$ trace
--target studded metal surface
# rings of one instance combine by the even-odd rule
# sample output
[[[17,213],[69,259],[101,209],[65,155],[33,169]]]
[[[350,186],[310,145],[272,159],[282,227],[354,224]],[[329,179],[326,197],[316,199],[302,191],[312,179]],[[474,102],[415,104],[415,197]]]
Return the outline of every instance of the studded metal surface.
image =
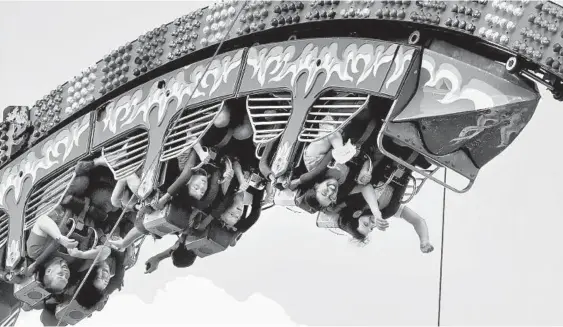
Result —
[[[98,90],[99,94],[103,95],[109,92],[128,81],[130,77],[128,76],[132,68],[132,62],[131,64],[133,44],[128,42],[126,45],[122,46],[105,56],[101,62],[101,68],[100,68],[102,75],[100,88]]]
[[[68,98],[70,85],[67,83],[66,87],[60,86],[53,90],[35,103],[31,110],[32,114],[31,119],[34,129],[34,131],[30,139],[30,143],[34,144],[37,139],[48,133],[48,131],[61,121],[61,114],[63,103],[63,98]]]
[[[32,142],[48,133],[55,126],[73,114],[84,109],[90,103],[160,66],[182,58],[194,52],[225,40],[286,26],[328,20],[340,21],[353,19],[398,21],[444,28],[451,31],[473,35],[504,49],[524,57],[563,79],[563,31],[559,25],[563,15],[563,7],[548,1],[519,0],[515,1],[485,0],[439,1],[434,0],[358,1],[244,1],[225,0],[184,15],[172,22],[156,28],[111,52],[94,65],[35,104],[32,109],[32,118],[35,128],[32,138]]]

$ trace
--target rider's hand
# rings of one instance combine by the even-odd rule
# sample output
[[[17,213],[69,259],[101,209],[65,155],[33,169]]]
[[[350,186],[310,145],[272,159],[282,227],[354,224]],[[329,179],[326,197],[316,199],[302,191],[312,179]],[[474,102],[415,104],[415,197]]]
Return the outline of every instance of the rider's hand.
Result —
[[[69,255],[75,258],[82,258],[82,254],[84,253],[76,248],[72,248],[67,250]]]
[[[249,185],[248,180],[247,182],[246,180],[242,182],[239,187],[239,191],[246,191],[248,189]]]
[[[152,258],[145,263],[146,268],[145,270],[145,274],[149,274],[153,272],[158,268],[159,262],[159,261]]]
[[[209,163],[211,159],[211,155],[207,152],[203,159],[202,160],[202,161],[204,164],[208,164]]]
[[[111,239],[106,242],[111,246],[109,247],[111,247],[119,251],[123,251],[122,250],[124,246],[123,241],[123,239],[119,238],[121,239],[115,240]]]
[[[377,229],[381,231],[385,231],[389,226],[389,222],[381,217],[377,217],[379,218],[376,218],[376,225]]]
[[[155,197],[151,202],[150,206],[156,210],[161,210],[165,208],[166,203],[168,203],[171,198],[172,197],[167,194],[163,195],[165,196],[160,197],[160,199]]]
[[[434,247],[429,243],[431,242],[422,242],[420,245],[420,249],[422,253],[431,253],[434,249]]]
[[[224,179],[227,180],[232,180],[234,177],[234,170],[232,169],[227,169],[224,174]]]
[[[293,190],[293,189],[297,188],[300,184],[300,180],[299,179],[296,179],[292,180],[289,184],[289,188]]]
[[[76,248],[78,245],[78,241],[74,240],[71,239],[65,236],[60,236],[60,238],[58,240],[59,244],[68,249]]]

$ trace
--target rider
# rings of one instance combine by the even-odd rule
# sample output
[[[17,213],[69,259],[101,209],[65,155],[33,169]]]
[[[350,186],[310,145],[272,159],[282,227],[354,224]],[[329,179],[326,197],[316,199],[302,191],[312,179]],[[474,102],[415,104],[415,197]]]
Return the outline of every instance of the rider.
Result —
[[[363,165],[358,178],[359,184],[365,184],[361,191],[353,190],[347,197],[343,199],[334,211],[340,211],[340,227],[361,242],[365,242],[369,233],[376,227],[381,230],[385,230],[389,225],[386,220],[392,216],[402,218],[413,226],[419,237],[421,252],[426,253],[432,252],[434,248],[430,242],[426,221],[413,210],[400,203],[407,188],[411,172],[407,169],[400,169],[397,163],[386,157],[378,150],[377,146],[373,146],[370,150],[370,157],[373,157],[374,165],[370,173],[367,165]],[[418,165],[428,168],[428,163],[420,156],[407,148],[397,145],[386,139],[387,148],[392,145],[399,156]]]

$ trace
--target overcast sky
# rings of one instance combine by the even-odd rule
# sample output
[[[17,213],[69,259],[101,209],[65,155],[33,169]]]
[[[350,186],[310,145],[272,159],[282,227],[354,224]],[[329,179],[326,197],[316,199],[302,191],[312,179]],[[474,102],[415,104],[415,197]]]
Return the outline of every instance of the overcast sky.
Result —
[[[177,270],[167,261],[152,275],[143,275],[144,259],[174,242],[170,237],[156,243],[147,239],[138,265],[127,273],[124,289],[112,297],[103,311],[82,322],[83,326],[109,324],[209,324],[390,325],[436,325],[437,313],[442,198],[441,187],[428,183],[411,206],[427,219],[435,252],[429,255],[421,255],[415,231],[403,221],[392,219],[388,232],[377,232],[368,246],[359,249],[344,238],[316,228],[314,216],[294,214],[282,208],[268,210],[235,248],[197,262],[191,269]],[[563,325],[563,280],[561,194],[563,174],[558,166],[563,106],[542,90],[543,98],[530,124],[511,146],[482,170],[474,187],[468,194],[460,195],[447,192],[442,320],[443,325],[507,324]],[[201,2],[68,2],[16,3],[2,2],[0,9],[0,108],[10,105],[29,105],[112,50],[155,27],[168,22],[205,4]],[[20,314],[19,326],[40,326],[38,312]]]

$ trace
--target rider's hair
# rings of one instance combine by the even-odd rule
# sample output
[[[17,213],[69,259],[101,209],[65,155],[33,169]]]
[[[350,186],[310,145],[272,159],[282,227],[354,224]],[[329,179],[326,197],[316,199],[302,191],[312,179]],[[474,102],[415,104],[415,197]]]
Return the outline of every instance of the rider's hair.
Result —
[[[187,250],[183,244],[182,244],[172,251],[171,256],[172,261],[174,266],[178,268],[186,268],[192,266],[195,261],[197,257],[196,253],[191,250]]]
[[[42,283],[45,290],[52,294],[59,294],[63,292],[66,287],[61,290],[53,289],[49,284],[50,279],[46,275],[46,267],[56,260],[63,260],[60,258],[56,257],[38,266],[37,273],[38,280]]]
[[[79,304],[87,309],[90,309],[97,305],[99,301],[103,299],[104,295],[104,291],[101,291],[94,286],[94,282],[97,276],[95,269],[88,276],[85,281],[83,286],[76,296],[76,300]]]
[[[360,245],[367,244],[369,240],[368,236],[364,235],[358,231],[359,223],[359,219],[353,216],[353,211],[345,207],[340,213],[341,217],[339,221],[339,225],[340,229],[346,232],[352,236],[353,240]],[[363,216],[371,214],[369,211],[365,211],[360,215]]]
[[[317,212],[321,211],[326,208],[322,206],[319,202],[316,197],[316,190],[317,189],[313,188],[306,191],[303,196],[302,199],[304,203]]]

